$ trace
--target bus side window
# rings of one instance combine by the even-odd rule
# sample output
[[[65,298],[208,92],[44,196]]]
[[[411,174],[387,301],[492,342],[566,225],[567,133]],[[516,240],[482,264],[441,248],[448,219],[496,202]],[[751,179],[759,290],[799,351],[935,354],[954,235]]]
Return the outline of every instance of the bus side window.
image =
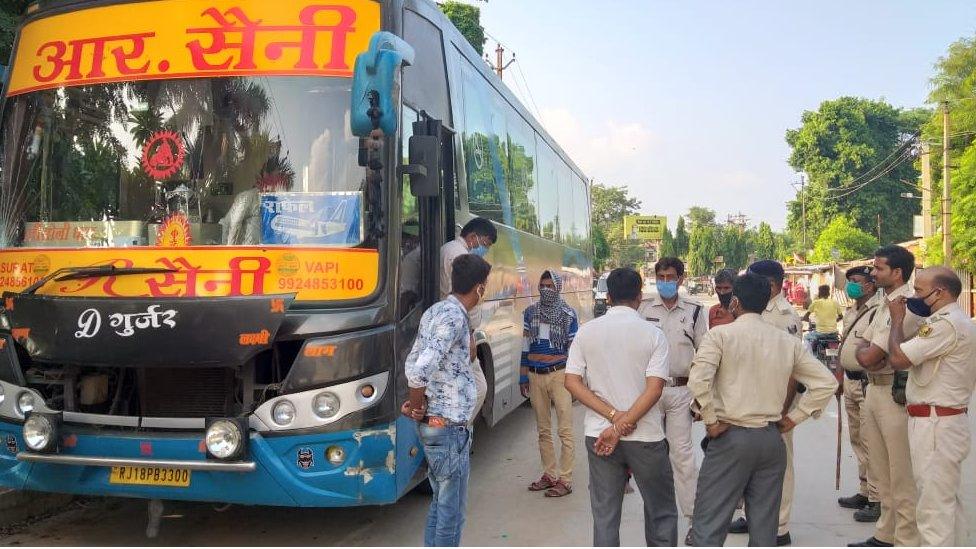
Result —
[[[421,246],[418,203],[416,197],[411,193],[408,174],[401,177],[401,237],[400,252],[401,260],[399,292],[401,305],[399,310],[404,313],[411,309],[413,304],[420,301],[421,263]],[[413,134],[413,123],[419,119],[418,113],[404,104],[402,111],[401,136],[401,165],[408,164],[408,141]]]

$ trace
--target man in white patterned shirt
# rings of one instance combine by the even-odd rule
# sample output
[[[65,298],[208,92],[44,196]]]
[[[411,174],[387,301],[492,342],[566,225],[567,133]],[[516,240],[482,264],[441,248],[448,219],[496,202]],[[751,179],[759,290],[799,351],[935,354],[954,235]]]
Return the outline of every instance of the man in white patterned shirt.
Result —
[[[403,404],[401,412],[419,422],[419,434],[428,464],[428,478],[433,491],[433,498],[427,520],[424,541],[426,546],[459,546],[464,519],[470,463],[471,431],[469,425],[477,404],[476,384],[470,366],[470,341],[468,312],[477,306],[483,296],[491,266],[473,253],[458,256],[452,263],[452,293],[424,313],[415,343],[406,361],[405,370],[409,388],[409,400]]]

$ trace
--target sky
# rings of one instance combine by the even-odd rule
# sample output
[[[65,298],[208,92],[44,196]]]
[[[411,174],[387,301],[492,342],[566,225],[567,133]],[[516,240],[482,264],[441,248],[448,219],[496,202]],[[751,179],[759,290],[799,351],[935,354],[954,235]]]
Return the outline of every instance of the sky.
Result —
[[[822,101],[846,95],[885,100],[898,107],[924,106],[936,62],[957,38],[976,35],[976,2],[969,0],[822,0],[802,2],[743,0],[487,0],[465,0],[482,8],[482,24],[491,37],[484,47],[494,60],[495,39],[517,56],[504,79],[588,176],[604,185],[626,185],[643,203],[643,213],[668,216],[671,227],[693,204],[715,209],[720,219],[741,212],[755,225],[766,220],[777,230],[786,227],[786,202],[796,195],[791,186],[800,176],[786,163],[790,152],[784,137],[787,129],[799,127],[803,111],[816,109]]]

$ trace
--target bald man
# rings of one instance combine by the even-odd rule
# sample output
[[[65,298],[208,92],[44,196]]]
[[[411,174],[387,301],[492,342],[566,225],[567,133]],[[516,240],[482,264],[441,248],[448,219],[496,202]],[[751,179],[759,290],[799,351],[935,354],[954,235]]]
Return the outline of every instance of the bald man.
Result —
[[[889,335],[890,365],[897,370],[910,370],[906,389],[910,451],[918,497],[916,516],[921,546],[953,546],[967,544],[966,525],[960,501],[961,465],[969,453],[971,436],[967,410],[976,382],[976,326],[957,303],[963,286],[955,273],[945,267],[933,267],[919,271],[914,284],[914,296],[888,302],[893,327]],[[907,340],[902,324],[908,310],[924,319],[914,339]]]

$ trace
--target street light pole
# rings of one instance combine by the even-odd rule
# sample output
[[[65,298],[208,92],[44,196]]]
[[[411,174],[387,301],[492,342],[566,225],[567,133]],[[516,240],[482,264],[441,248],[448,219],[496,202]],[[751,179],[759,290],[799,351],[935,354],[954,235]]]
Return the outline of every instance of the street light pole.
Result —
[[[952,258],[951,215],[951,192],[950,169],[950,131],[949,104],[947,100],[943,104],[943,184],[942,219],[943,243],[944,265],[951,266]]]
[[[803,245],[804,253],[805,255],[808,249],[807,230],[806,202],[805,187],[805,180],[804,175],[801,174],[801,209],[802,213],[803,235]]]

